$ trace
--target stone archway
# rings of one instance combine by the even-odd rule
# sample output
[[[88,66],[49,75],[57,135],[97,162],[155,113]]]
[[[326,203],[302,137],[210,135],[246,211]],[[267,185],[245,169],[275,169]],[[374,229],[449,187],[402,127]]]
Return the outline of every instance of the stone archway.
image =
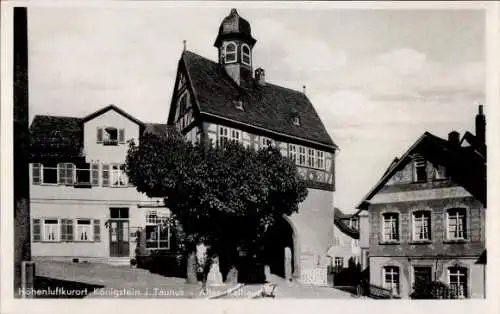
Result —
[[[283,216],[274,223],[267,231],[264,239],[263,260],[266,265],[269,265],[271,273],[284,278],[295,278],[299,277],[299,261],[297,233],[289,217]]]

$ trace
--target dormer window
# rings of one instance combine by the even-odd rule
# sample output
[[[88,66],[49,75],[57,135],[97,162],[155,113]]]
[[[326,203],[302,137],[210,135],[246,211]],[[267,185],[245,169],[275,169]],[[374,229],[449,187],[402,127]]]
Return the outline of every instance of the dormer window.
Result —
[[[300,126],[301,122],[300,123],[300,118],[299,116],[295,116],[294,118],[293,116],[293,124],[296,126]]]
[[[243,103],[241,100],[239,100],[235,102],[235,105],[236,109],[243,111],[244,110]]]
[[[414,166],[414,182],[425,182],[427,181],[426,160],[420,155],[416,154],[413,158]]]
[[[114,127],[107,127],[105,128],[98,128],[97,131],[97,143],[102,143],[105,145],[118,145],[118,143],[125,143],[125,130],[123,129],[118,129]]]
[[[230,42],[226,45],[225,50],[225,63],[233,63],[237,61],[237,50],[236,45],[234,42]]]
[[[251,64],[250,49],[248,45],[244,44],[243,44],[241,48],[242,58],[242,63],[250,66]]]

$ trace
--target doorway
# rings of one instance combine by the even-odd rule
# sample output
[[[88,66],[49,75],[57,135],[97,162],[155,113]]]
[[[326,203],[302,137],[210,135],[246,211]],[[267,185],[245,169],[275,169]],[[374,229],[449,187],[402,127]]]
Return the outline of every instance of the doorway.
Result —
[[[129,238],[129,208],[110,208],[109,233],[110,253],[110,257],[127,257],[130,255]]]

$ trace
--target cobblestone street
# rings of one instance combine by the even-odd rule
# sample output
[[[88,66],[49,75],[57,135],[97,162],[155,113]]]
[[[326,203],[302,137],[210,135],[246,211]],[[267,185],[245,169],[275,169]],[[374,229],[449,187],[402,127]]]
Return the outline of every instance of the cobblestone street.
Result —
[[[208,287],[205,293],[201,290],[201,284],[186,284],[184,278],[165,277],[143,269],[131,268],[127,266],[115,266],[99,263],[76,263],[52,261],[36,261],[36,276],[44,278],[50,278],[53,283],[50,287],[55,290],[59,286],[58,282],[66,282],[64,289],[72,289],[67,283],[73,283],[72,288],[78,284],[78,289],[86,289],[87,298],[206,298],[216,296],[234,287],[225,285]],[[276,298],[351,298],[350,294],[334,288],[294,284],[289,283],[283,280],[283,282],[278,283],[275,292]],[[222,297],[224,299],[237,299],[248,298],[258,293],[263,285],[244,285],[230,294]],[[82,284],[89,285],[82,288]]]

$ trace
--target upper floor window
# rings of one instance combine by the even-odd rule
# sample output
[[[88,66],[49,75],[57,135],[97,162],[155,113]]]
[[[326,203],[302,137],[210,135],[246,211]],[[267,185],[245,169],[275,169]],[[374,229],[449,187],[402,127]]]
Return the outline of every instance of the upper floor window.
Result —
[[[223,146],[226,142],[228,142],[230,138],[229,135],[229,128],[220,126],[219,129],[219,145]]]
[[[426,182],[427,180],[426,161],[423,157],[419,155],[415,155],[414,158],[414,182]]]
[[[399,295],[400,291],[400,276],[399,267],[393,266],[387,266],[383,267],[383,282],[384,288],[391,290],[392,294],[395,295]]]
[[[167,213],[162,211],[156,210],[149,210],[146,214],[146,223],[145,227],[146,237],[146,248],[163,249],[169,249],[170,226]]]
[[[383,241],[398,241],[399,239],[399,215],[396,213],[385,213],[381,216],[383,216],[383,229],[382,227],[383,232],[382,237],[383,235]]]
[[[453,209],[449,209],[446,214],[447,216],[446,221],[447,219],[447,238],[451,240],[458,240],[467,238],[466,229],[466,212],[465,208],[455,208]]]
[[[296,163],[297,163],[297,146],[293,144],[289,144],[289,158]]]
[[[316,151],[317,158],[316,161],[316,167],[320,169],[324,169],[324,153],[321,151]]]
[[[430,240],[430,212],[428,211],[417,211],[412,214],[413,233],[413,240]]]
[[[306,148],[302,146],[299,146],[299,165],[305,165],[306,163]]]
[[[32,180],[33,184],[58,184],[58,178],[57,165],[51,164],[42,165],[41,163],[32,163]]]
[[[467,298],[467,269],[464,267],[449,267],[448,270],[448,280],[451,291],[459,298]]]
[[[102,143],[105,145],[116,145],[119,143],[125,143],[125,129],[118,129],[114,127],[107,127],[105,128],[97,128],[97,138],[96,142],[98,143]]]
[[[237,61],[237,51],[236,44],[233,42],[228,42],[225,48],[225,63],[233,63]]]
[[[300,124],[300,118],[299,116],[295,116],[292,121],[295,126],[300,126],[301,122]]]
[[[231,140],[238,143],[241,141],[241,131],[236,129],[231,129]]]
[[[95,186],[99,185],[99,165],[94,163],[90,164],[88,164],[79,168],[76,168],[76,184],[92,185]]]
[[[438,166],[434,168],[434,175],[433,179],[437,179],[437,180],[441,179],[445,179],[448,177],[446,171],[446,167],[442,165],[438,165]]]
[[[307,165],[310,167],[314,167],[315,165],[315,150],[310,148],[308,150],[308,154]]]
[[[241,48],[242,54],[242,63],[247,65],[251,65],[251,61],[250,50],[249,46],[245,44],[243,44]]]
[[[124,187],[128,186],[128,179],[124,169],[124,165],[118,164],[102,164],[102,186],[120,187]]]

